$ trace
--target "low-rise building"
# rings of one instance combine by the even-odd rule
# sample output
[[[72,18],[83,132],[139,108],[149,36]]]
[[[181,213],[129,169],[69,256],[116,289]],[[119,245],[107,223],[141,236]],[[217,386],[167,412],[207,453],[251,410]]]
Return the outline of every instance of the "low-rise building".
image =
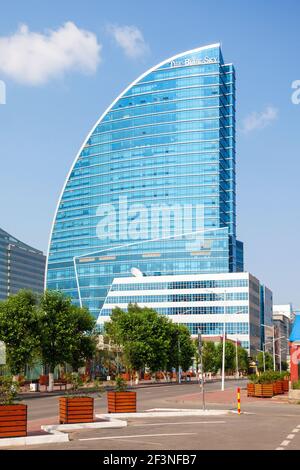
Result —
[[[112,284],[98,318],[98,324],[101,328],[105,322],[109,320],[112,310],[117,306],[126,311],[129,303],[136,303],[141,306],[155,309],[158,313],[167,315],[175,323],[184,324],[188,327],[192,335],[196,336],[199,332],[206,337],[223,335],[224,323],[227,338],[238,342],[247,349],[250,355],[254,356],[260,348],[260,285],[259,280],[249,273],[198,274],[192,275],[144,276],[137,270],[132,270],[135,275],[131,277],[115,278]]]
[[[273,305],[273,322],[275,329],[276,342],[275,343],[275,350],[277,357],[277,362],[282,361],[288,361],[289,357],[289,337],[291,333],[291,325],[294,317],[292,305],[290,304],[283,305]]]

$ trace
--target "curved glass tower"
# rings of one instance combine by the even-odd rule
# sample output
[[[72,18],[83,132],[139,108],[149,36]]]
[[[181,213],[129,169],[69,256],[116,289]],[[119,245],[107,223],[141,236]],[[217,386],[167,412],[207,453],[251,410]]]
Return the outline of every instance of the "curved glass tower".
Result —
[[[134,274],[157,275],[230,272],[243,271],[243,245],[236,240],[235,167],[235,75],[233,65],[224,63],[219,43],[176,55],[151,68],[124,90],[102,115],[88,136],[77,156],[65,183],[54,219],[47,262],[47,288],[62,290],[80,304],[88,306],[94,314],[98,315],[114,278],[128,276],[135,267]]]

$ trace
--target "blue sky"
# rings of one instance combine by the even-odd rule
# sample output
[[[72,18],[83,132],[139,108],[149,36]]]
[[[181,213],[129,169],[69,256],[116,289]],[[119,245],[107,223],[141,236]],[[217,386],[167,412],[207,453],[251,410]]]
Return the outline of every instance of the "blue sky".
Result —
[[[291,303],[300,308],[299,270],[300,262],[299,234],[300,230],[299,203],[300,143],[299,138],[300,106],[292,103],[292,81],[300,80],[299,57],[299,23],[300,5],[298,0],[259,0],[200,0],[104,1],[88,0],[84,1],[11,1],[0,7],[0,79],[6,83],[7,90],[6,105],[0,105],[0,131],[1,185],[0,226],[24,241],[46,251],[52,219],[61,189],[72,162],[87,133],[103,111],[118,94],[143,71],[172,55],[203,45],[221,41],[225,60],[235,64],[237,75],[237,184],[238,236],[245,244],[245,267],[271,288],[277,303]],[[28,53],[34,47],[34,58]]]

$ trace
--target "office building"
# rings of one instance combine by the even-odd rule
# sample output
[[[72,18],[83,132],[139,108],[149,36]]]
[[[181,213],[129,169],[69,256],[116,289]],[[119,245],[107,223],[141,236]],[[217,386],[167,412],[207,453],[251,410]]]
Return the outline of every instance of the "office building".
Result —
[[[5,299],[11,295],[15,294],[21,289],[30,289],[37,293],[43,293],[44,283],[45,264],[46,258],[41,251],[34,248],[20,241],[5,231],[0,228],[0,299]]]
[[[276,342],[276,349],[277,359],[283,361],[288,361],[289,357],[289,339],[291,332],[291,326],[294,318],[293,309],[291,304],[286,304],[284,305],[273,305],[273,323],[275,327],[276,334],[275,335],[277,339]]]
[[[66,179],[54,218],[47,261],[47,288],[61,290],[72,297],[75,303],[87,306],[94,315],[98,316],[114,278],[128,277],[133,266],[149,277],[179,275],[233,273],[243,271],[243,245],[236,237],[235,72],[233,65],[224,61],[220,44],[213,44],[175,55],[146,71],[125,89],[103,113],[85,140]]]
[[[144,276],[135,268],[131,277],[122,277],[114,279],[98,319],[98,324],[100,328],[109,320],[113,308],[119,307],[126,311],[128,303],[136,303],[140,306],[152,308],[162,314],[167,315],[173,322],[187,325],[192,335],[196,335],[200,331],[205,338],[223,336],[225,321],[225,330],[227,338],[238,342],[247,349],[250,355],[255,356],[260,348],[260,282],[249,273],[231,273],[159,276]]]

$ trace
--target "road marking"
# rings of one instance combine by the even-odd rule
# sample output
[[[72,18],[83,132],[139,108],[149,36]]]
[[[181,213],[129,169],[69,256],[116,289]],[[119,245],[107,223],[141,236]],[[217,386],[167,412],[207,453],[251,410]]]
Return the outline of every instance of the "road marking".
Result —
[[[121,439],[125,439],[138,438],[143,437],[141,438],[147,437],[168,436],[177,436],[192,435],[196,435],[197,433],[166,433],[162,434],[150,434],[132,435],[112,436],[103,437],[87,438],[82,438],[77,440],[82,441],[87,441],[100,440]]]
[[[276,448],[276,450],[285,450],[286,447],[290,444],[292,439],[294,439],[295,435],[295,433],[298,433],[300,429],[300,425],[297,425],[297,427],[293,429],[292,433],[287,435],[286,440],[282,441],[282,444],[281,442],[280,447]]]
[[[199,424],[224,424],[227,422],[225,421],[194,421],[196,422],[188,421],[184,421],[179,422],[170,422],[152,423],[140,424],[136,424],[130,425],[134,427],[152,426],[156,426],[173,425],[180,425]]]
[[[283,441],[282,442],[280,445],[282,446],[286,446],[289,445],[290,441],[289,440],[285,440]]]

